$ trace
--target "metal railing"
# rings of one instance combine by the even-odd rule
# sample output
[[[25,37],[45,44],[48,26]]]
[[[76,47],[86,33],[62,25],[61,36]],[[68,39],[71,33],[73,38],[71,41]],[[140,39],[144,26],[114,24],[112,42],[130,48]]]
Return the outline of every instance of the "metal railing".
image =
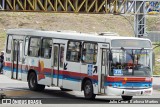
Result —
[[[72,13],[100,13],[111,14],[109,13],[116,14],[146,14],[150,7],[150,3],[149,5],[146,5],[147,2],[155,1],[159,1],[157,0],[0,0],[0,9],[4,11],[12,11],[37,12],[53,12]],[[143,9],[146,11],[140,11],[141,9],[144,5],[147,6]],[[139,2],[141,3],[137,5],[137,2]]]

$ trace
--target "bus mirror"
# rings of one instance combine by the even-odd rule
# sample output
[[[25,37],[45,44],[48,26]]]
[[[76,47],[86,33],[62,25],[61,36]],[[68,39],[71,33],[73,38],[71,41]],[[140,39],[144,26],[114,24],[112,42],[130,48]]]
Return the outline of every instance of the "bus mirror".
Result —
[[[109,61],[112,61],[112,53],[110,51],[109,56]]]
[[[152,65],[155,66],[155,53],[153,51],[152,56]]]

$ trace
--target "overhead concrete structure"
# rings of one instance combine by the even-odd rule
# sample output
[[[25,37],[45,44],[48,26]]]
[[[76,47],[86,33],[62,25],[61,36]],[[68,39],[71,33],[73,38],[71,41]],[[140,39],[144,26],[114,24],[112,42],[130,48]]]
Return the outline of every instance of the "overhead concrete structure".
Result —
[[[145,34],[146,24],[146,20],[145,16],[147,13],[150,7],[151,7],[149,2],[151,2],[155,1],[160,2],[159,0],[0,0],[0,10],[3,11],[23,12],[46,12],[65,13],[84,13],[91,14],[89,13],[96,14],[117,14],[115,15],[124,14],[133,14],[135,18],[134,23],[134,28],[135,36],[137,37],[144,36]]]

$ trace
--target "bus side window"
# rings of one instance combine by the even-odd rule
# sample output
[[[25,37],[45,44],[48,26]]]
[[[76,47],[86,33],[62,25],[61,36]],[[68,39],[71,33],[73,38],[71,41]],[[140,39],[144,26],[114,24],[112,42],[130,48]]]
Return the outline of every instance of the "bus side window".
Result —
[[[46,38],[42,39],[42,44],[41,53],[41,57],[44,58],[49,58],[47,59],[51,58],[52,42],[52,39],[50,38]]]
[[[6,53],[9,53],[7,54],[11,53],[11,46],[12,36],[9,35],[7,39],[7,42]]]
[[[58,46],[54,46],[54,66],[57,67],[58,65]]]
[[[33,37],[31,38],[30,38],[29,51],[29,56],[38,57],[40,52],[40,40],[42,39],[34,37]]]
[[[82,58],[81,59],[82,63],[96,64],[97,60],[97,55],[98,47],[97,43],[94,43],[90,42],[92,43],[88,42],[84,42],[82,52]]]
[[[24,51],[24,55],[28,55],[28,48],[29,38],[27,36],[25,39],[25,46]]]
[[[60,48],[60,67],[63,67],[64,57],[64,47],[62,45]]]
[[[78,62],[80,61],[80,56],[81,50],[80,46],[81,48],[81,42],[77,41],[68,41],[67,55],[66,57],[67,61]]]

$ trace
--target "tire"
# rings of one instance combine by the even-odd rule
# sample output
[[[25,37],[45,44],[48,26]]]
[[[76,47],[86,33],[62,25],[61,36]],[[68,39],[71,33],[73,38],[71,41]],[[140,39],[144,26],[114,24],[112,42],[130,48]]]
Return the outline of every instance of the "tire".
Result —
[[[91,81],[89,80],[87,80],[84,84],[84,89],[83,87],[84,91],[84,95],[86,99],[93,99],[91,100],[95,99],[95,95],[96,96],[93,92],[93,86]]]
[[[128,101],[132,99],[134,97],[132,96],[122,96],[122,98],[124,101]]]
[[[32,71],[29,75],[28,84],[30,90],[35,91],[43,91],[45,87],[45,85],[39,85],[37,82],[37,77],[35,73],[33,72]]]

